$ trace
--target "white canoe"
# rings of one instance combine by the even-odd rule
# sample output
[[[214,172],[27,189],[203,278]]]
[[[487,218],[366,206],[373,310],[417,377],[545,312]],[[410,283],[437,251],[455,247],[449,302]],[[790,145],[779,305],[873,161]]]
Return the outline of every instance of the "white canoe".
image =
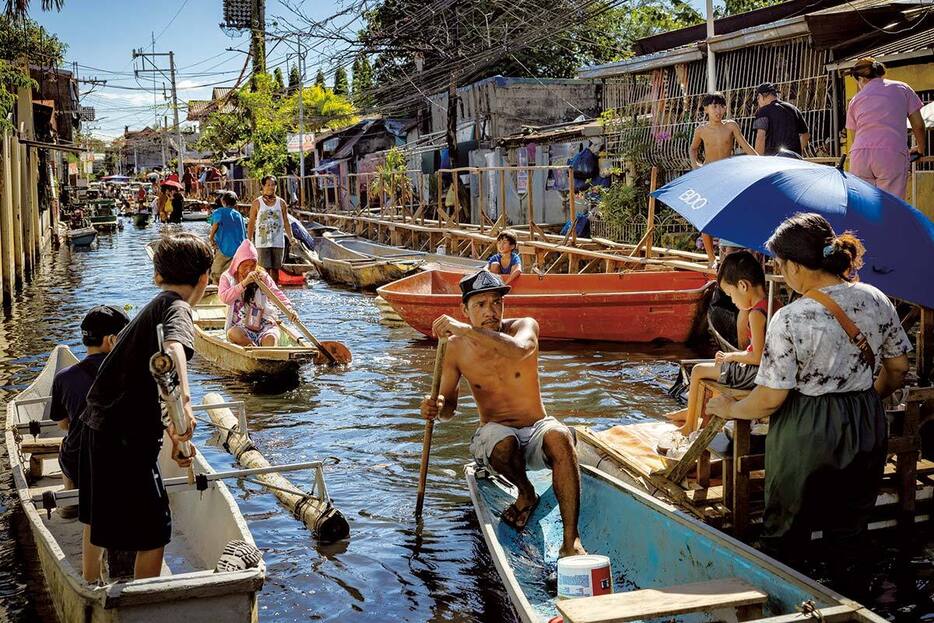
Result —
[[[51,353],[45,367],[32,384],[7,405],[6,446],[15,485],[34,543],[45,586],[59,621],[129,622],[176,621],[191,623],[221,621],[257,621],[257,594],[264,582],[265,566],[262,560],[256,568],[239,571],[214,572],[215,566],[225,546],[233,540],[255,543],[232,495],[221,481],[210,481],[205,491],[177,491],[170,494],[174,538],[166,549],[166,562],[161,577],[142,580],[118,581],[102,586],[92,586],[84,581],[81,572],[81,524],[75,519],[62,519],[55,509],[48,518],[46,511],[32,502],[34,496],[63,488],[56,454],[32,455],[25,452],[31,443],[63,436],[56,426],[43,426],[37,439],[27,432],[17,432],[17,426],[47,419],[49,395],[55,372],[78,361],[66,346],[58,345]],[[164,451],[160,461],[163,478],[171,478],[185,475]],[[43,474],[36,482],[28,482],[32,456],[35,464],[41,461]],[[195,460],[195,473],[214,471],[199,453]]]

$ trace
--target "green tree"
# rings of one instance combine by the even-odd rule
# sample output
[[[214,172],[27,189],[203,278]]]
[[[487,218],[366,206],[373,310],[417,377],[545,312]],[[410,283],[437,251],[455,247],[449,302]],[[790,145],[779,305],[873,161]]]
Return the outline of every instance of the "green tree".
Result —
[[[326,84],[325,79],[325,75],[321,69],[319,69],[316,74],[315,81],[315,85],[320,87],[325,88]]]
[[[31,3],[30,0],[5,0],[5,14],[14,17],[22,17],[27,14]],[[64,5],[64,0],[41,0],[41,7],[43,11],[49,11],[53,10],[60,11]]]
[[[334,77],[334,84],[333,91],[335,95],[346,96],[349,92],[348,80],[346,70],[340,66],[335,70]]]
[[[293,64],[291,67],[289,75],[288,91],[288,95],[292,95],[301,85],[301,77],[298,66]]]
[[[724,4],[722,12],[718,10],[717,12],[727,16],[747,12],[777,4],[785,0],[724,0]]]
[[[352,68],[352,94],[354,103],[359,107],[366,107],[372,105],[372,99],[370,95],[370,91],[373,86],[373,70],[366,55],[360,54],[355,58]]]
[[[36,88],[37,84],[31,78],[27,68],[29,64],[54,67],[62,63],[67,49],[66,45],[33,20],[25,16],[25,8],[15,16],[9,15],[10,3],[7,2],[7,13],[0,15],[0,130],[9,130],[14,128],[9,120],[15,106],[17,90],[21,88]],[[28,7],[27,3],[16,3],[19,8]]]
[[[277,95],[281,96],[285,94],[286,92],[283,75],[282,71],[280,67],[276,67],[274,71],[274,91]]]

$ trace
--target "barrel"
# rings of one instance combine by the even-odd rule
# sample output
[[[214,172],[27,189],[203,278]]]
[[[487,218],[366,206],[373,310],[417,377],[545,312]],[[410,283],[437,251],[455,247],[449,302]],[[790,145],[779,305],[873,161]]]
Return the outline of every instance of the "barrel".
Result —
[[[558,586],[557,595],[559,599],[567,599],[602,595],[612,593],[612,577],[610,561],[608,557],[600,555],[577,555],[560,558],[557,564]]]

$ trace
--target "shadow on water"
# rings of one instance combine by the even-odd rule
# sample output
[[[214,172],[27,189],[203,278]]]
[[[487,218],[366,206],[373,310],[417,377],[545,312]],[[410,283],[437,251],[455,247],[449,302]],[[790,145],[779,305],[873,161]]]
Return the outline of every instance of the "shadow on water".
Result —
[[[254,441],[271,463],[287,463],[336,456],[341,464],[328,470],[328,486],[335,503],[350,522],[351,538],[341,543],[321,545],[266,492],[248,482],[228,482],[266,560],[269,576],[259,599],[261,621],[471,622],[516,620],[478,529],[462,473],[476,419],[473,400],[462,396],[462,416],[435,428],[423,525],[417,526],[413,516],[423,428],[418,412],[419,400],[429,389],[435,344],[409,328],[381,326],[373,295],[314,284],[306,289],[286,291],[304,320],[319,339],[341,339],[351,348],[355,362],[346,368],[308,367],[283,384],[236,378],[195,358],[190,368],[195,403],[212,390],[231,400],[244,400]],[[55,251],[43,259],[43,271],[0,319],[0,402],[29,383],[55,344],[66,343],[83,356],[77,325],[86,310],[96,304],[132,305],[131,315],[156,293],[144,244],[158,236],[157,225],[142,229],[128,227],[87,252]],[[664,392],[676,375],[675,359],[698,355],[684,346],[544,343],[540,366],[544,399],[550,413],[570,424],[592,424],[599,427],[654,418],[677,406]],[[18,546],[13,526],[16,507],[9,474],[0,475],[0,620],[44,620],[34,604],[44,602],[35,589],[42,582],[27,575],[28,548]],[[207,426],[200,426],[195,441],[216,470],[233,468],[233,459],[218,448],[206,446]],[[900,608],[912,577],[906,573],[891,575]],[[313,474],[297,472],[288,475],[297,487],[310,488]],[[899,618],[915,621],[934,610],[927,605]],[[183,228],[205,234],[204,223],[188,223]],[[915,595],[931,588],[915,584]]]

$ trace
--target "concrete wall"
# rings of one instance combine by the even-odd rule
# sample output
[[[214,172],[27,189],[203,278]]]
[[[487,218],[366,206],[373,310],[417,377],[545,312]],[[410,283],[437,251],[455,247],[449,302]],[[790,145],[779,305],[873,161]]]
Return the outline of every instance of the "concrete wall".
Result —
[[[584,80],[542,80],[519,78],[506,78],[497,76],[458,89],[458,127],[466,120],[473,120],[473,129],[459,130],[459,143],[476,138],[484,146],[490,147],[490,141],[521,131],[523,125],[544,126],[572,120],[580,116],[595,117],[602,111],[602,86],[596,82]],[[431,106],[431,127],[433,132],[445,131],[447,123],[447,93],[441,93],[430,98],[435,105]]]

